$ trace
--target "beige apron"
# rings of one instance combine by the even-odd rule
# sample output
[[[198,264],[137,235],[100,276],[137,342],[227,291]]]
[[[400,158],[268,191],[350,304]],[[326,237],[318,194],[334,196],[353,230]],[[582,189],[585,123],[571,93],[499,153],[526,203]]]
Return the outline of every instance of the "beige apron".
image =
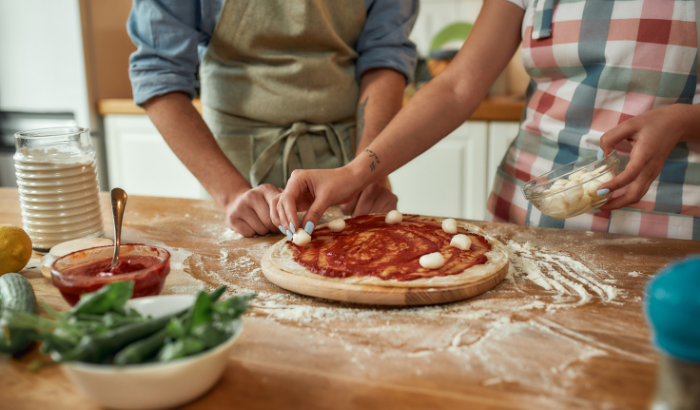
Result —
[[[203,116],[225,154],[254,187],[264,183],[284,187],[293,169],[338,168],[352,159],[357,145],[354,120],[358,95],[354,61],[357,56],[354,48],[366,17],[365,0],[227,0],[224,5],[200,69]]]

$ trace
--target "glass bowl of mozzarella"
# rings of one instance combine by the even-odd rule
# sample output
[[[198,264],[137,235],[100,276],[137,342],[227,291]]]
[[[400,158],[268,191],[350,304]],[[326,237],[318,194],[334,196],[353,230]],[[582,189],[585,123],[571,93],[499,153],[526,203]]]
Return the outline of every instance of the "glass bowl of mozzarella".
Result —
[[[566,219],[586,213],[605,204],[612,196],[612,192],[602,195],[598,195],[601,186],[618,175],[618,170],[620,161],[615,150],[599,160],[596,155],[589,156],[556,168],[524,184],[521,189],[526,199],[544,214],[560,219]]]

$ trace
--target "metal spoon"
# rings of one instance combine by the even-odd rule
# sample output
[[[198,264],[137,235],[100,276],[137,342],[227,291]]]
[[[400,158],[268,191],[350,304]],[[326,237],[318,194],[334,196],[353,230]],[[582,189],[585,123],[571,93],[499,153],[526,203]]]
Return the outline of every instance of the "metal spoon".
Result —
[[[114,268],[118,263],[120,248],[120,240],[123,217],[128,197],[128,196],[124,190],[120,188],[115,188],[111,190],[111,201],[114,230],[114,250],[113,257],[110,269]]]

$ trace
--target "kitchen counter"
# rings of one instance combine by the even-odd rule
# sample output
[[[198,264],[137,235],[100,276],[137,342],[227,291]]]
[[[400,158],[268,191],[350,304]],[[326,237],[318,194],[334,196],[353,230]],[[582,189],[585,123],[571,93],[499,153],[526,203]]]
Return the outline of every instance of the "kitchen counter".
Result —
[[[143,242],[166,247],[172,253],[171,271],[162,294],[191,294],[202,288],[212,289],[225,283],[233,293],[259,293],[245,319],[244,331],[230,357],[223,379],[205,396],[184,408],[191,409],[350,409],[390,408],[411,409],[647,409],[653,393],[658,355],[649,342],[649,331],[642,312],[643,288],[650,277],[669,262],[700,251],[698,242],[527,227],[508,224],[477,222],[511,249],[511,271],[504,281],[489,292],[466,301],[438,306],[406,308],[369,307],[323,300],[292,294],[268,282],[260,270],[260,260],[265,250],[283,235],[243,238],[225,227],[222,212],[210,201],[131,196],[126,207],[122,242]],[[16,360],[0,356],[0,407],[14,410],[45,408],[96,409],[96,405],[81,395],[56,366],[31,373],[27,366],[38,356],[36,350]],[[69,309],[55,288],[39,274],[37,257],[21,273],[29,279],[39,300],[61,310]],[[0,191],[0,223],[22,225],[17,190],[3,187]],[[102,193],[102,210],[106,225],[112,225],[107,193]],[[106,226],[107,236],[112,237],[112,226]]]
[[[489,97],[485,99],[470,118],[470,120],[488,121],[520,121],[525,104],[523,97],[504,96],[502,97]],[[140,107],[134,104],[133,100],[129,99],[103,99],[98,102],[98,113],[103,116],[110,115],[134,115],[145,114],[145,111]],[[200,99],[195,99],[193,103],[196,109],[201,113],[202,105]]]

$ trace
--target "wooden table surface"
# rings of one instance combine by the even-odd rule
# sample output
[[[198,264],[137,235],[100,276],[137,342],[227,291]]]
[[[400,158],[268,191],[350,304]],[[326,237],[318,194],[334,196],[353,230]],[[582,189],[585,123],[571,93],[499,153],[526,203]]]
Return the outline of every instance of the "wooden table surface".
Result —
[[[274,286],[263,277],[259,263],[263,252],[282,235],[243,239],[225,227],[222,213],[213,202],[133,196],[128,199],[122,241],[149,243],[166,247],[172,254],[172,270],[162,294],[190,294],[201,288],[211,289],[225,283],[234,293],[258,292],[253,309],[245,318],[245,329],[233,352],[223,378],[210,393],[184,408],[191,409],[427,409],[647,409],[653,393],[658,355],[649,342],[649,330],[642,313],[643,290],[648,278],[669,262],[700,251],[697,242],[536,228],[494,223],[477,223],[509,246],[512,268],[507,278],[491,291],[467,301],[431,307],[393,308],[350,305],[296,295]],[[32,373],[26,367],[37,355],[36,350],[17,360],[0,357],[0,409],[98,409],[72,386],[57,366]],[[68,308],[54,287],[39,274],[37,258],[21,273],[29,279],[39,299],[63,310]],[[17,190],[0,188],[0,222],[21,225]],[[111,224],[107,195],[101,196],[105,221]],[[107,237],[112,237],[112,228],[107,226]]]

